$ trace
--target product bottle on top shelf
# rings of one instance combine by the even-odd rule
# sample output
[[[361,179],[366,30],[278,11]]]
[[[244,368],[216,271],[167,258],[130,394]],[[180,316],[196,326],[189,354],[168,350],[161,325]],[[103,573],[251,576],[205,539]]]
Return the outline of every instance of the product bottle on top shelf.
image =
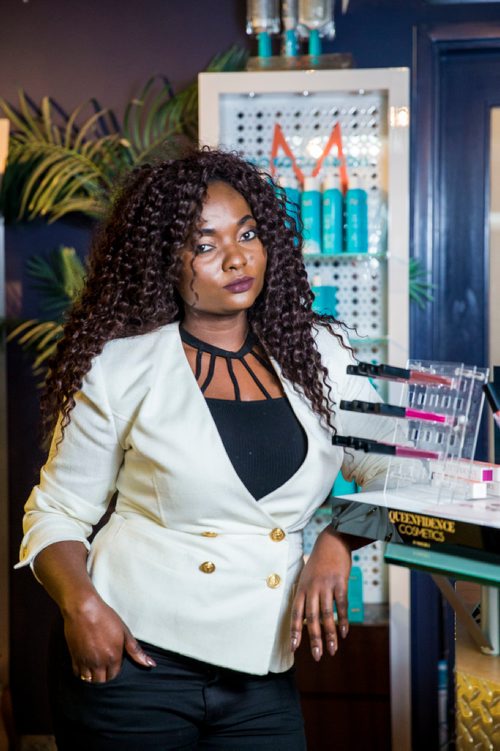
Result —
[[[341,253],[343,248],[343,226],[344,220],[343,215],[344,203],[338,175],[330,175],[325,178],[323,185],[322,204],[322,252],[329,255]]]
[[[270,34],[279,34],[280,28],[279,5],[279,0],[247,0],[247,20],[246,31],[249,35],[253,34],[257,35],[258,43],[258,56],[262,58],[269,58],[272,54]]]
[[[299,24],[307,29],[309,33],[309,55],[316,56],[321,54],[321,41],[320,37],[326,37],[333,39],[335,35],[335,27],[333,17],[333,0],[299,0],[298,4],[299,14]]]
[[[283,36],[283,54],[287,57],[296,57],[298,53],[297,26],[298,24],[298,0],[282,0],[281,17],[284,31]]]
[[[350,253],[366,253],[368,250],[368,216],[367,193],[362,186],[358,175],[353,175],[351,179],[349,188],[346,194],[346,250]]]
[[[311,177],[304,178],[304,189],[302,193],[301,208],[301,215],[303,226],[304,253],[317,254],[321,252],[321,195],[319,178]]]

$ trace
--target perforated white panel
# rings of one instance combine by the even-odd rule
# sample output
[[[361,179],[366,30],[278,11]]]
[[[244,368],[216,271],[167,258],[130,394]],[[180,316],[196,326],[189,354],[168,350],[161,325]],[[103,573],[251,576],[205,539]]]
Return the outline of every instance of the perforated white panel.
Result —
[[[385,298],[386,300],[386,260],[359,254],[353,257],[348,253],[336,256],[315,257],[314,261],[305,256],[306,266],[311,283],[334,286],[337,290],[336,317],[357,329],[350,334],[355,339],[362,337],[377,339],[386,336],[387,328]]]
[[[223,146],[235,149],[264,169],[270,169],[272,143],[275,126],[278,122],[298,164],[305,175],[311,174],[336,124],[340,123],[343,148],[349,175],[358,174],[368,194],[369,254],[353,256],[348,255],[304,257],[311,283],[336,287],[336,317],[357,329],[350,334],[355,340],[366,339],[356,344],[360,352],[371,346],[370,340],[378,340],[376,353],[370,352],[369,360],[380,362],[386,355],[386,346],[380,340],[387,336],[387,279],[385,254],[387,246],[386,218],[387,130],[387,113],[386,92],[311,92],[303,91],[295,93],[269,93],[222,94],[219,99],[220,113],[220,141]],[[337,171],[341,163],[335,146],[323,162],[320,178]],[[293,176],[291,159],[279,152],[275,160],[278,176]]]
[[[340,125],[343,151],[349,178],[356,174],[368,197],[368,253],[355,255],[344,253],[333,256],[304,256],[311,285],[335,287],[336,294],[335,316],[354,328],[348,333],[358,359],[376,363],[388,361],[387,286],[387,186],[388,164],[387,144],[388,130],[387,91],[331,91],[311,92],[304,90],[293,93],[276,92],[222,93],[218,96],[219,118],[219,145],[236,151],[269,172],[271,165],[273,136],[277,122],[304,176],[311,175],[336,124]],[[356,562],[363,570],[364,602],[378,603],[387,601],[387,573],[380,544],[374,543],[356,554]],[[320,509],[304,531],[305,552],[310,552],[319,533],[331,518]],[[340,160],[335,145],[323,163],[320,178],[339,172]],[[292,159],[279,151],[274,161],[278,177],[293,177]]]
[[[352,555],[353,564],[361,567],[363,574],[363,601],[368,604],[375,603],[383,603],[388,601],[388,582],[387,567],[384,561],[383,553],[385,544],[379,541],[373,543],[354,552]]]
[[[304,91],[293,94],[288,93],[264,94],[223,94],[220,98],[220,144],[225,147],[235,149],[264,169],[270,169],[271,150],[275,124],[279,124],[300,168],[306,176],[311,174],[328,141],[333,128],[338,122],[341,128],[343,149],[349,174],[359,176],[368,193],[369,253],[384,253],[387,247],[386,226],[386,160],[387,116],[386,95],[379,92],[325,92],[317,93]],[[340,163],[335,146],[323,164],[320,177],[337,172]],[[279,176],[293,176],[291,159],[280,153],[275,162]]]

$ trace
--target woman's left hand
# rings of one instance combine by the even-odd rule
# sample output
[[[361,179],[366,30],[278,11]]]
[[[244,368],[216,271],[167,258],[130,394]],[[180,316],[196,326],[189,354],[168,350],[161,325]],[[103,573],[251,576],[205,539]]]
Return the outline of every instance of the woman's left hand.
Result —
[[[338,638],[333,612],[333,605],[335,601],[338,618],[338,626],[341,636],[345,638],[348,632],[347,588],[351,565],[351,550],[349,544],[337,533],[328,527],[319,535],[311,554],[299,578],[296,593],[292,607],[291,630],[291,651],[295,652],[301,641],[304,617],[306,620],[312,655],[316,661],[320,661],[323,651],[322,627],[325,635],[326,648],[330,655],[334,655],[338,647]]]

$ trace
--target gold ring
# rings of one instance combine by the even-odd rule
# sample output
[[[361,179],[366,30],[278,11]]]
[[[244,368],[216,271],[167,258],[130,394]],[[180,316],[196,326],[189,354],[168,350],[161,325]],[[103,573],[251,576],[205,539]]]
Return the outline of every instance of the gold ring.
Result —
[[[92,682],[92,676],[88,676],[81,674],[80,677],[81,680],[85,682]]]

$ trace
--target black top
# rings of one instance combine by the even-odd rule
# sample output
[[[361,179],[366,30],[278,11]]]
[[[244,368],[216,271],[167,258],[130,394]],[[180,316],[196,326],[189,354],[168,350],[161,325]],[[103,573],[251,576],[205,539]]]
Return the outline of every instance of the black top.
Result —
[[[183,341],[197,350],[195,376],[198,383],[201,375],[203,352],[210,355],[207,375],[200,385],[202,392],[206,391],[213,377],[217,358],[223,358],[234,390],[234,399],[205,398],[229,458],[242,482],[257,501],[282,485],[295,474],[304,461],[307,451],[307,437],[290,404],[286,397],[272,398],[252,368],[252,358],[274,373],[271,364],[256,351],[257,342],[253,334],[249,333],[241,349],[233,352],[215,347],[192,336],[181,327],[180,332]],[[237,359],[253,379],[264,396],[262,400],[242,401],[233,365]]]

